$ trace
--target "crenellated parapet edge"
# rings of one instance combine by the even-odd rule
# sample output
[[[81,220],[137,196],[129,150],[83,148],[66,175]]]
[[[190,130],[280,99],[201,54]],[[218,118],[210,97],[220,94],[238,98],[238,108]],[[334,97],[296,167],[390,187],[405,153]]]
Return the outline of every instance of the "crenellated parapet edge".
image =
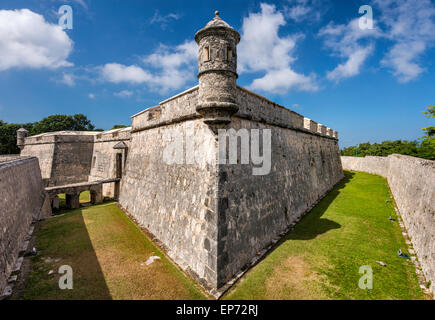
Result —
[[[99,133],[95,136],[95,141],[96,143],[103,142],[124,141],[129,141],[131,138],[131,133],[132,127],[126,127],[124,128],[114,129],[106,131]]]
[[[26,146],[33,145],[45,144],[64,143],[94,143],[95,137],[99,132],[93,131],[58,131],[54,132],[44,133],[32,136],[27,136],[23,138],[23,142],[20,141],[22,151]]]
[[[338,133],[337,131],[325,126],[325,125],[318,123],[315,121],[308,118],[304,117],[304,129],[305,129],[316,134],[318,134],[336,139],[338,139]]]
[[[238,85],[235,98],[240,110],[232,116],[247,119],[272,125],[295,130],[334,139],[338,139],[338,132],[310,119],[303,116],[258,94]],[[195,108],[198,102],[199,91],[199,87],[195,86],[172,97],[161,102],[156,106],[148,108],[132,116],[132,133],[157,127],[169,125],[175,123],[202,118],[202,115]]]

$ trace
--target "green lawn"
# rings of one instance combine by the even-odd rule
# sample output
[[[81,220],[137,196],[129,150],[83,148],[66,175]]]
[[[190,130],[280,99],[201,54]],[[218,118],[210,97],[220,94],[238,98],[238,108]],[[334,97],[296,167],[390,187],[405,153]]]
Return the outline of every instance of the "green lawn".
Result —
[[[20,298],[25,299],[202,299],[206,298],[197,284],[176,268],[154,245],[134,223],[113,202],[85,208],[78,209],[64,215],[44,221],[38,234],[37,245],[40,254],[32,258],[30,274],[26,282],[24,292]],[[58,284],[60,275],[56,273],[60,265],[68,265],[72,267],[73,273],[73,290],[60,290]],[[155,260],[150,266],[145,263],[150,256],[158,256],[162,260]],[[54,273],[49,275],[51,269]]]
[[[398,248],[407,253],[407,247],[399,226],[386,180],[378,176],[357,172],[346,172],[346,178],[338,185],[309,213],[295,227],[262,261],[243,276],[223,298],[228,299],[427,299],[419,287],[413,262],[397,257]],[[175,267],[128,217],[112,202],[71,211],[65,215],[46,220],[41,225],[36,246],[40,253],[32,258],[31,271],[21,298],[28,299],[203,299],[208,298],[196,283]],[[60,265],[69,265],[73,268],[74,290],[59,290],[57,271]],[[373,290],[362,290],[357,286],[360,278],[359,267],[367,264],[373,269]],[[148,266],[144,264],[150,256],[162,257]],[[379,265],[376,261],[387,263],[386,267]],[[397,220],[390,222],[389,216]],[[50,270],[54,271],[53,275],[48,274]]]
[[[346,179],[336,187],[309,213],[297,224],[294,230],[290,232],[268,256],[246,274],[223,298],[228,299],[428,299],[419,287],[414,265],[410,260],[406,260],[397,256],[398,248],[407,253],[407,247],[399,226],[386,180],[379,176],[358,172],[346,172]],[[359,268],[364,265],[372,266],[373,274],[373,289],[361,290],[358,285],[360,277]],[[386,262],[386,267],[379,265],[376,261]],[[397,220],[390,222],[389,216]]]
[[[83,191],[80,195],[80,199],[79,197],[80,203],[88,203],[91,201],[90,196],[90,191]],[[66,207],[66,195],[64,194],[58,194],[59,200],[59,205],[61,209],[65,209]]]

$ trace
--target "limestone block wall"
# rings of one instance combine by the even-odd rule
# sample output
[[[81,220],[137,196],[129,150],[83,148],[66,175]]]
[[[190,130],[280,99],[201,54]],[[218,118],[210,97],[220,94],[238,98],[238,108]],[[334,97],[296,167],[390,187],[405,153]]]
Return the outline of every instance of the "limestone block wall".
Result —
[[[252,164],[219,164],[219,136],[216,128],[207,126],[195,110],[198,100],[198,89],[195,87],[162,102],[159,106],[147,109],[133,116],[130,147],[123,178],[121,182],[120,206],[155,237],[178,264],[195,276],[207,287],[218,288],[231,278],[263,248],[308,210],[343,177],[340,160],[337,139],[320,132],[315,121],[311,121],[308,127],[304,129],[304,117],[243,88],[237,87],[238,92],[237,99],[240,109],[232,118],[230,125],[220,127],[227,129],[270,129],[272,133],[272,171],[266,176],[252,176]],[[168,154],[170,159],[177,158],[179,162],[168,163]],[[190,162],[192,154],[200,157]],[[182,145],[181,159],[178,153]],[[187,145],[193,146],[192,151]]]
[[[106,179],[117,178],[116,165],[116,158],[119,153],[122,157],[121,159],[122,170],[124,170],[125,163],[128,156],[128,152],[130,141],[131,127],[107,131],[96,135],[93,151],[91,168],[90,172],[89,181],[93,181]],[[107,183],[103,185],[103,197],[115,198],[116,194],[116,187],[115,183]],[[128,148],[125,149],[114,149],[120,142]]]
[[[134,126],[130,144],[130,149],[123,178],[121,182],[121,190],[119,202],[120,206],[137,221],[139,225],[145,228],[157,238],[174,261],[199,279],[207,279],[208,283],[216,286],[217,280],[216,266],[217,260],[217,221],[216,200],[217,184],[216,143],[215,136],[201,120],[189,120],[164,126],[141,130],[140,126]],[[196,150],[203,150],[200,162],[187,163],[185,144],[189,133],[189,140]],[[146,125],[146,121],[132,121],[141,124]],[[177,147],[181,145],[181,153],[177,154]],[[147,113],[141,113],[140,117],[148,117]]]
[[[384,177],[388,176],[389,167],[390,163],[388,157],[367,156],[365,157],[357,157],[341,156],[342,161],[343,169],[347,170],[362,171],[383,176]]]
[[[94,136],[90,135],[80,136],[80,140],[75,136],[58,136],[56,141],[52,169],[52,174],[50,180],[50,185],[64,185],[88,181],[91,167],[94,142]]]
[[[394,154],[387,157],[342,157],[343,168],[347,170],[363,171],[378,174],[387,178],[392,193],[411,240],[415,251],[420,262],[427,281],[431,281],[431,290],[435,295],[435,178],[435,161],[426,160],[408,156]]]
[[[236,116],[256,121],[271,123],[287,128],[304,128],[304,117],[299,114],[250,91],[242,87],[238,86],[237,99],[239,110],[236,115]]]
[[[55,145],[55,137],[53,136],[46,137],[40,136],[35,136],[26,138],[26,144],[21,152],[21,156],[33,156],[38,158],[40,166],[42,178],[45,180],[49,181],[52,175],[52,167],[54,155]]]
[[[12,154],[10,155],[0,155],[0,162],[5,162],[9,161],[16,160],[20,159],[22,157],[18,154]]]
[[[252,175],[253,164],[219,165],[219,232],[218,237],[219,247],[218,268],[220,285],[228,281],[255,257],[257,253],[266,247],[292,224],[296,222],[307,212],[337,183],[344,177],[342,170],[337,140],[317,134],[317,123],[305,121],[308,130],[304,130],[304,120],[302,116],[289,111],[286,117],[288,123],[282,126],[282,119],[274,119],[273,112],[278,106],[272,107],[272,113],[268,115],[268,105],[254,95],[239,96],[240,104],[244,110],[262,109],[262,121],[247,120],[236,115],[228,127],[238,130],[243,128],[250,129],[271,130],[271,169],[268,175]]]
[[[139,128],[149,128],[155,126],[159,126],[171,123],[175,119],[180,121],[192,118],[199,117],[196,111],[196,107],[198,100],[198,85],[175,96],[163,101],[157,106],[146,109],[132,117],[132,129],[133,131]]]
[[[87,181],[90,174],[94,142],[94,138],[97,132],[82,132],[67,131],[63,132],[46,133],[39,135],[26,138],[24,147],[21,153],[22,156],[34,156],[38,158],[41,165],[41,172],[47,186],[51,186],[69,184]]]
[[[14,267],[19,252],[22,248],[32,220],[37,219],[40,217],[45,197],[40,169],[37,158],[33,157],[0,163],[0,191],[1,195],[0,200],[0,293],[2,292],[7,282],[9,276]]]

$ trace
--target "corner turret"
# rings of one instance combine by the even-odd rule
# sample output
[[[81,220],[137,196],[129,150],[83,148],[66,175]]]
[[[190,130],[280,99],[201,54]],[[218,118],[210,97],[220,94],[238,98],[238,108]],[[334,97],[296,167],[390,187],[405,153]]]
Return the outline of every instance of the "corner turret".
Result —
[[[28,135],[28,131],[26,129],[22,128],[21,127],[18,131],[17,129],[17,145],[19,148],[21,152],[24,147],[25,143],[25,139]]]
[[[197,112],[203,115],[205,124],[223,124],[231,122],[231,116],[239,110],[238,106],[236,102],[237,56],[237,51],[236,47],[240,40],[240,34],[219,17],[219,12],[215,11],[215,16],[207,25],[196,33],[195,40],[198,44],[199,48],[198,58],[199,102],[196,108]]]

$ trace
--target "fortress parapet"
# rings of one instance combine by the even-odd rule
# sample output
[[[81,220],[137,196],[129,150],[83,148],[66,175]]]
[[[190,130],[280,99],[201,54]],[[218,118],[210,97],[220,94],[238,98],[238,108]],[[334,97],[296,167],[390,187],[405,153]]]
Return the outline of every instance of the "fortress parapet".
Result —
[[[28,135],[28,131],[26,129],[22,128],[21,127],[18,131],[17,129],[17,145],[21,151],[24,147],[25,143],[25,139]]]
[[[211,124],[227,123],[231,122],[231,116],[239,110],[236,100],[237,58],[237,51],[236,47],[240,40],[240,36],[238,32],[231,27],[219,17],[219,12],[215,11],[215,16],[207,25],[196,33],[195,40],[198,44],[199,48],[198,60],[199,98],[198,104],[196,108],[197,112],[204,116],[204,123]]]
[[[322,135],[326,135],[326,126],[322,125],[323,124],[318,124],[317,132]]]
[[[308,118],[304,118],[304,128],[312,132],[317,132],[318,123],[317,122],[312,120]]]

